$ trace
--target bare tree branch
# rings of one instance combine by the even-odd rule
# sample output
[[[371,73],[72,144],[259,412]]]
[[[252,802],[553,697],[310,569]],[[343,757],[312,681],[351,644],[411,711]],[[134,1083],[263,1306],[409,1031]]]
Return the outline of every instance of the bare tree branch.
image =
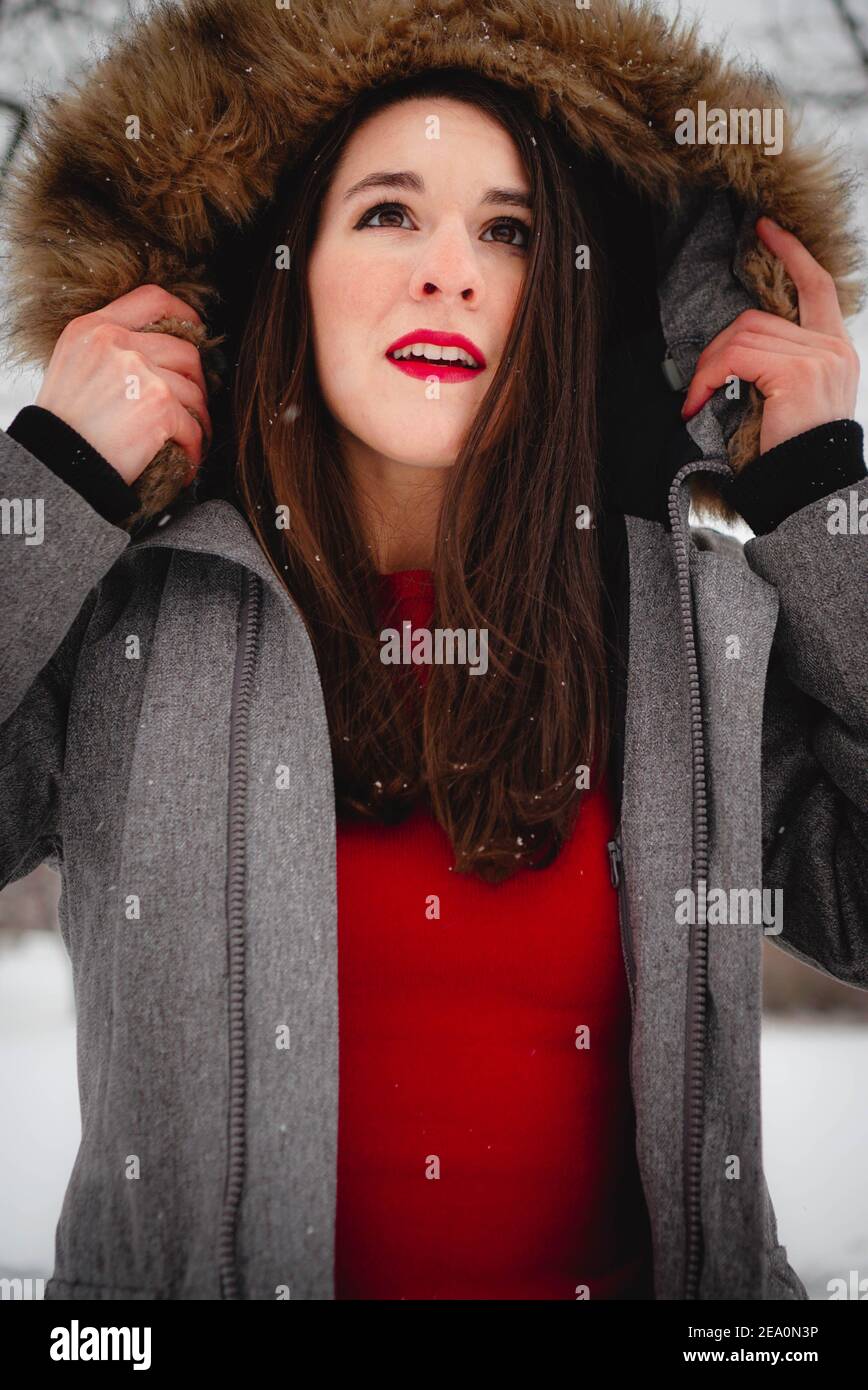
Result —
[[[864,68],[868,71],[868,44],[849,6],[849,0],[831,0],[832,5],[841,19],[843,25],[851,37],[855,49]]]
[[[0,188],[1,190],[6,176],[13,163],[15,155],[28,127],[28,113],[26,109],[20,102],[0,96],[0,107],[13,113],[15,120],[15,128],[11,139],[0,162]]]

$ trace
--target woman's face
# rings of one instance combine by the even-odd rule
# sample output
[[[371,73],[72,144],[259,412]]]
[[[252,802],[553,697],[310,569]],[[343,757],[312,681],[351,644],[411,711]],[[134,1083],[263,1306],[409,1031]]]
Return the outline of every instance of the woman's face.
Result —
[[[316,366],[325,402],[347,440],[388,459],[419,466],[451,466],[500,361],[524,279],[530,236],[529,182],[513,138],[479,108],[451,98],[416,98],[391,106],[368,118],[349,138],[326,195],[308,270]]]

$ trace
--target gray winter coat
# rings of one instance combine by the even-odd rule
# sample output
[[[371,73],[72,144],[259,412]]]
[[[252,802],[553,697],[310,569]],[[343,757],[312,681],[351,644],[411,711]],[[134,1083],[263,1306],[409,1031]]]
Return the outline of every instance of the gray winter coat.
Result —
[[[18,443],[0,432],[0,497],[44,499],[44,544],[5,535],[0,543],[3,626],[0,678],[0,884],[49,861],[62,872],[61,927],[74,967],[82,1137],[57,1230],[56,1266],[46,1298],[272,1299],[287,1285],[294,1299],[333,1299],[338,1093],[335,812],[329,739],[320,681],[305,625],[241,516],[226,500],[187,505],[136,539],[108,522]],[[713,530],[687,528],[688,492],[680,475],[671,494],[673,529],[629,514],[629,659],[621,823],[612,856],[633,1012],[631,1064],[639,1168],[652,1228],[657,1299],[800,1299],[808,1296],[780,1244],[762,1165],[760,1087],[761,924],[679,925],[676,896],[686,888],[781,889],[784,925],[774,944],[849,983],[868,988],[868,703],[866,543],[858,534],[832,535],[823,499],[743,547]],[[702,215],[683,224],[658,297],[670,359],[686,381],[704,344],[757,298],[742,262],[749,212],[737,226],[727,196],[708,188]],[[721,469],[743,404],[717,397],[690,425],[708,467]],[[290,1026],[291,1051],[274,1047],[277,1025]]]

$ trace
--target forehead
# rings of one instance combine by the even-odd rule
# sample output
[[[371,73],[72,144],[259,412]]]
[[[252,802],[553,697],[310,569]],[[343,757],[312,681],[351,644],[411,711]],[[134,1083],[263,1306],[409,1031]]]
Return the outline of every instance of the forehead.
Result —
[[[366,118],[349,136],[334,174],[333,189],[339,192],[356,180],[376,170],[410,170],[419,173],[431,189],[446,182],[470,189],[507,181],[511,187],[530,188],[520,153],[510,133],[493,117],[473,104],[450,97],[415,97],[391,105]]]

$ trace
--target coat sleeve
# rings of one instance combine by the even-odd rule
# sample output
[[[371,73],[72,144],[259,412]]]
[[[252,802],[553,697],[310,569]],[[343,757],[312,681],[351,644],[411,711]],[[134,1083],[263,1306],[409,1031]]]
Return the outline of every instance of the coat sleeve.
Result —
[[[0,430],[0,495],[4,506],[0,539],[0,612],[4,613],[0,648],[0,887],[23,877],[42,862],[57,862],[62,856],[60,801],[68,711],[79,649],[95,605],[101,580],[130,542],[129,534],[104,519],[79,495],[19,443]]]
[[[769,938],[783,949],[848,984],[868,989],[868,478],[794,512],[770,533],[746,542],[745,555],[751,568],[778,591],[779,617],[768,670],[763,733],[763,854],[765,887],[782,890],[783,929]]]

